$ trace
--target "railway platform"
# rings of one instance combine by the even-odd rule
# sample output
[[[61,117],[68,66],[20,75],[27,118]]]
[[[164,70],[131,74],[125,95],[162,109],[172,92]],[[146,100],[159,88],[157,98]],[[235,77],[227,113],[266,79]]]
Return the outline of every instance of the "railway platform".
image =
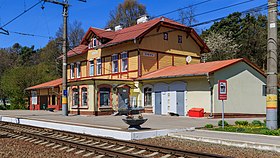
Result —
[[[48,111],[39,111],[17,110],[7,110],[3,111],[0,111],[0,120],[10,122],[47,128],[87,134],[98,136],[110,137],[125,140],[132,140],[148,138],[167,135],[180,138],[199,141],[222,144],[234,146],[254,148],[258,149],[276,151],[280,152],[280,137],[246,134],[230,133],[199,130],[198,128],[210,123],[215,125],[220,119],[199,118],[195,118],[171,116],[159,116],[151,114],[143,114],[143,117],[149,119],[146,123],[142,125],[143,130],[132,131],[127,129],[128,125],[121,120],[126,116],[87,116],[75,115],[63,116],[61,111],[50,112]],[[236,120],[246,120],[250,122],[255,119],[262,120],[265,118],[232,118],[225,120],[233,125]]]

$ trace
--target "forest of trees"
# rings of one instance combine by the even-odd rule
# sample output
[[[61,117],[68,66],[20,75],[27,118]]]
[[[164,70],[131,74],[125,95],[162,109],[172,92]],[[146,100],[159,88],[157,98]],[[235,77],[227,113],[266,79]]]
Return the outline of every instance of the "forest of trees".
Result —
[[[26,103],[26,99],[28,95],[25,89],[28,87],[44,82],[61,77],[61,61],[57,58],[62,55],[61,46],[62,27],[60,27],[57,32],[55,39],[50,40],[44,48],[40,49],[34,49],[34,46],[28,47],[16,43],[12,46],[8,48],[0,48],[0,58],[2,59],[0,63],[0,98],[4,101],[9,98],[11,102],[11,107],[1,107],[13,109],[25,108]],[[209,61],[239,58],[243,57],[248,59],[265,71],[266,67],[267,41],[267,16],[260,14],[248,14],[244,15],[238,12],[231,14],[217,23],[216,21],[211,27],[206,30],[202,31],[201,36],[207,44],[212,51],[203,57],[208,61]],[[112,27],[121,23],[125,27],[131,26],[136,24],[136,20],[140,15],[147,14],[146,7],[135,0],[126,0],[121,4],[120,4],[110,13],[107,27]],[[70,48],[78,45],[84,34],[84,31],[81,26],[81,22],[75,21],[70,25],[69,34],[69,46]],[[187,25],[197,21],[191,15],[193,14],[193,9],[188,12],[180,12],[179,17],[184,18],[180,21]],[[185,16],[190,16],[189,19]]]

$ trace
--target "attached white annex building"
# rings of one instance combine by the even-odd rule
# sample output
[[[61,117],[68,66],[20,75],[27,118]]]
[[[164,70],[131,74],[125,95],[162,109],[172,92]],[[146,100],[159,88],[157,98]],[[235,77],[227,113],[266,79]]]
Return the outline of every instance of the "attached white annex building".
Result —
[[[141,104],[146,109],[150,109],[154,114],[161,115],[165,115],[171,112],[176,113],[182,116],[186,116],[188,112],[191,108],[203,108],[205,112],[205,116],[213,115],[215,117],[219,117],[222,112],[222,105],[220,100],[218,100],[218,80],[226,80],[228,85],[228,96],[225,102],[225,115],[228,117],[261,116],[265,116],[266,110],[266,98],[265,94],[266,78],[263,71],[247,60],[245,59],[233,59],[231,60],[218,61],[180,66],[170,66],[147,74],[137,79],[141,84],[142,97],[138,99],[143,100]]]

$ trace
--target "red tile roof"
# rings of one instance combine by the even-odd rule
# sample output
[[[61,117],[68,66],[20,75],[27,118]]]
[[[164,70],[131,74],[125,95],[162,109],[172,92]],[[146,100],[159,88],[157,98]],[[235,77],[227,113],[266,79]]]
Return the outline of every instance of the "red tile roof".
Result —
[[[96,34],[98,37],[103,38],[113,39],[115,37],[116,33],[116,32],[108,30],[105,30],[97,28],[90,27],[90,29],[89,30]]]
[[[256,66],[247,60],[242,58],[238,59],[235,59],[219,61],[208,62],[204,63],[192,64],[180,66],[171,66],[152,72],[142,76],[143,77],[138,78],[138,80],[152,79],[157,78],[170,78],[174,77],[193,76],[200,76],[205,75],[208,73],[212,73],[219,70],[236,63],[242,61],[246,62],[248,64],[254,68],[259,72],[264,75],[264,72],[261,70]]]
[[[25,90],[29,90],[42,89],[54,87],[61,85],[62,85],[62,78],[61,78],[47,82],[37,85],[30,87],[29,87]]]
[[[109,42],[103,45],[103,47],[114,45],[124,41],[133,40],[136,38],[140,37],[142,35],[154,26],[161,22],[166,23],[167,23],[181,27],[188,28],[190,28],[182,24],[178,23],[174,21],[164,17],[160,17],[160,18],[153,19],[147,22],[139,24],[129,27],[116,31],[115,32],[115,36],[112,41]]]
[[[87,53],[88,47],[89,46],[84,45],[80,45],[68,51],[67,54],[68,57],[72,57],[73,56],[82,54]]]

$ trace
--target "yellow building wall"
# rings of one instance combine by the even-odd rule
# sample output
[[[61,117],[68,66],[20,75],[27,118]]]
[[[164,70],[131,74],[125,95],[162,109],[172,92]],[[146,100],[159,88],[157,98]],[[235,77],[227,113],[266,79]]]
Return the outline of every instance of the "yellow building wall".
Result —
[[[105,60],[104,66],[105,64],[104,74],[111,74],[112,70],[111,65],[111,56],[109,57],[105,57],[104,61]]]
[[[152,52],[148,52],[142,51],[140,53],[141,65],[142,71],[142,75],[143,75],[149,72],[157,70],[157,54]]]
[[[87,69],[87,62],[85,61],[86,62],[81,62],[81,77],[85,77],[88,76]]]
[[[129,52],[128,67],[129,70],[133,71],[134,70],[138,70],[138,52],[136,51],[131,51],[133,52]]]
[[[172,56],[170,55],[159,53],[158,56],[159,65],[159,69],[169,66],[172,66]]]
[[[137,44],[133,44],[135,43],[132,41],[128,41],[130,42],[127,42],[113,46],[112,47],[102,48],[102,57],[107,56],[112,56],[113,54],[120,53],[131,50],[137,49]]]
[[[200,56],[200,48],[196,43],[190,36],[187,39],[187,33],[183,31],[178,30],[174,31],[174,29],[165,27],[160,27],[159,31],[158,32],[156,28],[147,34],[143,39],[140,46],[141,49],[144,49],[155,50],[170,53],[179,54],[181,55]],[[163,38],[163,34],[164,32],[168,32],[168,40],[164,40]],[[182,36],[182,43],[178,43],[178,35]]]

